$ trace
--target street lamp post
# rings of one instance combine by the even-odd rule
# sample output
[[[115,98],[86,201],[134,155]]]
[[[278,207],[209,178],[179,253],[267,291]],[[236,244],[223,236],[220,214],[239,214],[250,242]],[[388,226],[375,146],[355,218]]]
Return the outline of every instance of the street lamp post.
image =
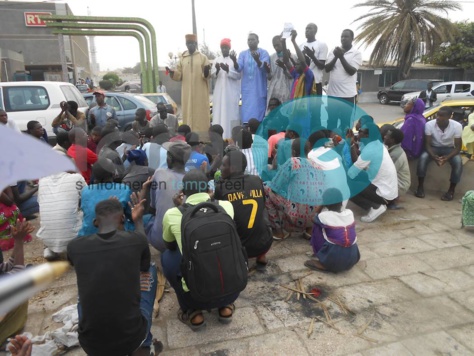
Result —
[[[190,0],[192,1],[192,24],[193,34],[195,34],[197,35],[196,15],[195,12],[195,2],[194,0]]]

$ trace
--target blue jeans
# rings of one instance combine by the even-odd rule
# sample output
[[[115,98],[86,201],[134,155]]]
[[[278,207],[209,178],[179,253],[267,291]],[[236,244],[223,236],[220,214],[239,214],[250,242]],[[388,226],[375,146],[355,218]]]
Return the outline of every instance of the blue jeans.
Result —
[[[155,264],[151,262],[148,272],[140,272],[141,288],[141,295],[140,308],[142,315],[146,318],[147,322],[147,329],[148,333],[146,338],[140,346],[141,347],[151,347],[153,335],[151,333],[152,316],[154,301],[156,296],[156,292],[158,280],[157,273],[157,269]],[[79,298],[78,300],[77,308],[78,310],[78,316],[79,322],[82,318],[82,310]]]
[[[180,266],[182,254],[178,249],[174,251],[166,249],[161,255],[162,268],[165,276],[174,290],[175,290],[180,308],[185,312],[189,310],[204,310],[224,307],[234,302],[238,297],[240,293],[236,293],[218,300],[207,302],[199,302],[192,298],[191,293],[184,291],[182,286]]]
[[[20,204],[18,206],[22,215],[26,217],[33,215],[39,212],[39,205],[37,199],[38,199],[36,195],[34,195],[27,200]]]
[[[461,177],[463,168],[461,156],[459,154],[454,156],[448,161],[451,166],[451,171],[450,182],[453,184],[459,184]],[[428,153],[429,152],[424,151],[420,157],[418,161],[417,168],[417,176],[421,178],[426,177],[427,167],[432,158]],[[453,147],[438,147],[432,146],[431,148],[434,154],[440,156],[446,156],[450,154],[454,149]]]

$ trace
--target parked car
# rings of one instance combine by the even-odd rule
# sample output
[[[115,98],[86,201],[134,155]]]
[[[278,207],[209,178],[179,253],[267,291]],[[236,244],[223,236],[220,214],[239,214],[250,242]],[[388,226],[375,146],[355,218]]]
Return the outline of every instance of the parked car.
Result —
[[[464,81],[453,81],[451,82],[444,82],[434,85],[432,90],[437,94],[437,102],[443,101],[447,99],[461,99],[473,97],[474,87],[474,82]],[[415,91],[410,93],[404,94],[402,98],[402,102],[407,100],[410,98],[419,96],[421,91]]]
[[[437,79],[406,79],[398,82],[387,88],[378,91],[377,97],[380,103],[385,105],[393,101],[400,102],[404,94],[416,91],[420,91],[426,89],[428,83],[431,82],[434,84],[443,82],[443,80]]]
[[[61,112],[60,103],[63,101],[74,101],[78,103],[78,110],[85,112],[88,106],[82,95],[74,85],[64,82],[38,81],[22,81],[20,82],[0,82],[0,108],[4,108],[8,115],[9,120],[14,120],[20,130],[25,131],[27,128],[27,122],[34,120],[40,122],[46,131],[49,137],[54,140],[55,135],[51,124],[55,117]]]
[[[140,81],[126,81],[119,86],[114,89],[117,91],[137,93],[141,93],[142,90],[141,83]]]
[[[86,93],[90,91],[90,89],[88,85],[86,84],[76,84],[76,86],[81,93]]]
[[[138,108],[142,108],[146,110],[146,116],[149,121],[157,112],[156,106],[153,102],[139,94],[106,92],[105,99],[106,103],[114,108],[117,114],[121,130],[126,131],[131,129],[135,117],[135,113]],[[91,93],[83,94],[85,100],[89,106],[95,101],[95,96]]]
[[[156,104],[161,103],[165,104],[165,105],[167,109],[168,113],[176,115],[178,111],[178,107],[176,103],[171,97],[169,94],[165,93],[144,93],[146,94],[142,94],[142,95]]]
[[[427,121],[431,120],[436,119],[436,115],[440,108],[444,106],[450,107],[453,111],[453,119],[463,124],[467,121],[468,116],[474,107],[474,98],[468,98],[464,99],[454,99],[450,100],[448,99],[442,102],[435,103],[436,105],[429,108],[425,110],[423,114]],[[404,117],[400,117],[394,121],[388,123],[393,125],[398,128],[402,126],[404,121]],[[383,123],[378,125],[381,126],[387,123]]]

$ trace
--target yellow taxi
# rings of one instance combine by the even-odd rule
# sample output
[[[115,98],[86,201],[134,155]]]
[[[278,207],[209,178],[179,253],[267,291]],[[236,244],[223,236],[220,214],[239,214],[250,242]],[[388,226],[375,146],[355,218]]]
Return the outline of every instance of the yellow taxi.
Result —
[[[453,110],[453,114],[452,119],[453,119],[463,124],[467,121],[469,115],[474,108],[474,98],[469,99],[461,99],[447,100],[443,101],[436,105],[427,109],[423,112],[423,116],[429,121],[436,118],[436,115],[439,109],[443,106],[449,107]],[[404,121],[404,117],[401,117],[390,123],[391,124],[398,128],[400,128]]]
[[[143,93],[145,94],[140,94],[143,96],[155,103],[155,104],[162,103],[166,106],[168,113],[175,115],[178,113],[178,107],[176,103],[171,97],[169,94],[165,93]]]

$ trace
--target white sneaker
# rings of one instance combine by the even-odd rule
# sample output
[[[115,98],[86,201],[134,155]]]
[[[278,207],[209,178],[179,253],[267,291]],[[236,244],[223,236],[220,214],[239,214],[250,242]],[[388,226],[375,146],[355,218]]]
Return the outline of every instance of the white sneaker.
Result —
[[[380,207],[376,209],[372,208],[370,209],[368,214],[365,216],[361,217],[361,221],[369,223],[374,221],[375,220],[387,210],[387,209],[386,205],[380,205]]]
[[[49,261],[52,260],[56,259],[60,256],[59,255],[48,248],[44,248],[44,252],[43,255],[45,259]]]

